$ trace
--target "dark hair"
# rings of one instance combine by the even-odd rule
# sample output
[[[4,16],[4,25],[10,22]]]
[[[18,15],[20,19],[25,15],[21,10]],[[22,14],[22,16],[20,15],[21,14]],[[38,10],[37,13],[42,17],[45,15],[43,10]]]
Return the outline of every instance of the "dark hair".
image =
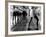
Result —
[[[19,16],[23,14],[18,11],[14,11],[13,14],[13,16]]]
[[[28,15],[27,14],[26,11],[22,11],[24,12],[22,13],[24,17]]]

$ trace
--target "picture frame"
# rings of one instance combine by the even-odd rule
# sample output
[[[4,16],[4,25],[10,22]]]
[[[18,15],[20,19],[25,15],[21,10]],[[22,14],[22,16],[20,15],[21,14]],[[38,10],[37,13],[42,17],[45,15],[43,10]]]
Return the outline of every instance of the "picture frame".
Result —
[[[6,35],[16,35],[16,36],[19,36],[19,35],[22,36],[22,35],[37,35],[37,34],[44,34],[45,33],[45,3],[40,3],[40,2],[21,2],[21,1],[6,1],[6,4],[5,5],[7,6],[5,7],[6,9],[5,9],[5,18],[7,18],[5,19],[5,27],[6,29],[5,30]],[[13,8],[13,6],[17,6],[19,8],[20,7],[20,10],[21,10],[22,7],[22,12],[24,10],[28,11],[28,9],[30,9],[29,11],[29,13],[27,13],[27,16],[29,14],[30,18],[32,17],[30,11],[32,10],[33,11],[34,9],[38,12],[37,9],[34,8],[39,8],[39,9],[41,12],[40,13],[41,15],[40,16],[41,23],[40,23],[41,25],[40,26],[41,26],[41,29],[38,30],[36,30],[32,28],[31,30],[28,30],[26,29],[26,30],[21,30],[21,29],[18,29],[18,31],[16,29],[11,31],[11,28],[13,26],[13,24],[12,24],[12,26],[10,24],[11,24],[11,21],[14,21],[11,18],[13,18],[13,16],[11,14],[15,15],[12,12],[9,12],[13,10],[14,11],[14,9],[12,9]],[[25,6],[23,10],[23,6]],[[19,11],[18,8],[17,11]],[[17,10],[15,9],[15,11]],[[12,20],[10,21],[10,20]],[[28,23],[30,23],[28,22]],[[16,26],[14,25],[14,26]],[[34,28],[36,28],[34,27]],[[26,7],[27,7],[27,8]],[[11,9],[10,8],[11,8]],[[25,9],[26,8],[26,9]],[[31,9],[30,8],[31,8]],[[11,10],[12,9],[12,10]],[[21,11],[20,11],[21,12]],[[18,15],[17,16],[18,16]],[[22,16],[22,15],[21,15]],[[11,17],[12,16],[12,17]],[[13,23],[13,22],[12,23]],[[23,26],[22,26],[23,27]],[[14,28],[13,28],[14,29]],[[20,30],[20,31],[19,31]]]

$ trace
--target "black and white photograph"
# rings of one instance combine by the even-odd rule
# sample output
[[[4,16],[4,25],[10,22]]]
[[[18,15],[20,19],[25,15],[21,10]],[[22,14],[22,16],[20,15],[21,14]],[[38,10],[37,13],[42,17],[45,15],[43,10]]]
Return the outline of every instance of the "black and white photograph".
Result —
[[[25,34],[32,33],[30,34],[35,33],[39,33],[43,32],[43,5],[41,4],[35,4],[29,3],[31,4],[26,3],[28,4],[24,3],[15,3],[9,2],[8,5],[8,33],[9,35],[16,34]]]

